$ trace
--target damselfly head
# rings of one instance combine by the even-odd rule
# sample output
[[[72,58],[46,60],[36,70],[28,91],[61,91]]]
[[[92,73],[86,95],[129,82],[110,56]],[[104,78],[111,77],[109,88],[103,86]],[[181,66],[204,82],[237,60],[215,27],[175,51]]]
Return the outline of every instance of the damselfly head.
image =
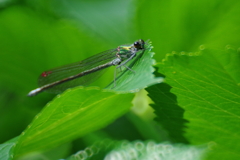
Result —
[[[141,39],[135,42],[134,43],[134,47],[138,49],[144,49],[144,44],[145,44],[144,40]]]

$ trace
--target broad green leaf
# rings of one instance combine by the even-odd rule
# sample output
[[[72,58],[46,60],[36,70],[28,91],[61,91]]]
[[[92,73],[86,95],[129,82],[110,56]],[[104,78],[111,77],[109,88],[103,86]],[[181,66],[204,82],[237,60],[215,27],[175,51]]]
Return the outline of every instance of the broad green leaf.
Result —
[[[166,107],[172,112],[176,112],[176,114],[168,115],[168,112],[159,114],[158,116],[165,114],[165,116],[176,117],[171,120],[175,122],[175,126],[183,126],[183,121],[178,119],[184,119],[188,120],[185,137],[193,144],[211,143],[213,150],[207,159],[240,159],[239,149],[240,151],[240,125],[240,84],[240,56],[239,51],[237,51],[228,46],[225,50],[204,49],[202,45],[199,52],[191,53],[183,53],[185,52],[168,54],[161,64],[158,65],[160,72],[166,76],[166,83],[172,87],[171,92],[177,96],[176,101],[170,97],[168,97],[170,105],[163,104],[160,100],[155,105]],[[184,114],[182,118],[181,109],[177,109],[177,105],[184,109]],[[155,87],[155,91],[162,92],[160,88]],[[174,132],[174,130],[169,130],[169,132]]]
[[[22,134],[18,142],[14,151],[16,157],[18,157],[31,152],[37,151],[39,152],[51,149],[59,145],[70,141],[94,131],[103,127],[110,123],[123,114],[128,111],[131,106],[131,101],[133,97],[133,94],[116,94],[112,92],[108,92],[102,91],[98,89],[77,87],[73,89],[69,90],[62,94],[58,96],[43,109],[42,112],[37,115],[33,121],[28,127]]]
[[[158,159],[171,160],[175,159],[182,160],[199,160],[203,157],[206,152],[206,148],[203,146],[194,146],[179,144],[171,144],[167,142],[163,143],[157,143],[153,141],[144,141],[146,142],[138,141],[131,142],[125,141],[117,141],[105,140],[97,143],[83,150],[79,151],[75,154],[68,158],[67,160],[74,160],[78,158],[83,158],[87,160],[104,159],[118,159],[135,160],[133,159],[143,160]]]
[[[184,111],[177,103],[177,98],[174,94],[170,93],[170,91],[171,87],[167,84],[166,83],[162,83],[147,88],[148,94],[150,98],[154,101],[154,104],[151,104],[151,105],[155,111],[155,113],[157,116],[155,120],[168,132],[168,138],[169,138],[174,142],[183,143],[187,143],[188,142],[184,136],[183,135],[184,133],[185,123],[189,121],[183,118]]]
[[[14,138],[2,144],[0,144],[0,159],[3,160],[8,160],[12,159],[13,155],[12,148],[15,146],[18,139],[18,137],[17,137],[15,138]]]
[[[126,92],[135,92],[146,87],[163,81],[162,77],[155,78],[153,74],[151,73],[155,70],[152,66],[155,62],[152,58],[152,57],[154,53],[150,51],[152,50],[152,46],[148,39],[145,45],[145,49],[144,51],[140,51],[136,53],[137,55],[127,64],[133,71],[126,69],[116,78],[116,87],[113,81],[108,87],[107,88],[107,89],[111,89],[115,91]]]

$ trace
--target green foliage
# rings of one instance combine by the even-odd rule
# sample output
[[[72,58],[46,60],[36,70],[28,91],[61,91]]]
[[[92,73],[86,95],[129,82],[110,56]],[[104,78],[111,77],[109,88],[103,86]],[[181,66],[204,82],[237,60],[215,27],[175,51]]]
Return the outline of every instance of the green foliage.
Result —
[[[169,90],[177,96],[177,103],[185,110],[184,114],[167,114],[168,116],[169,122],[174,121],[175,123],[174,128],[178,128],[178,126],[182,126],[182,122],[185,118],[190,122],[185,124],[188,126],[185,129],[185,137],[189,140],[191,144],[199,144],[211,142],[217,146],[212,147],[216,150],[210,154],[213,158],[234,159],[240,157],[238,152],[240,139],[236,135],[240,134],[238,125],[240,112],[239,110],[240,98],[240,91],[239,87],[240,77],[240,70],[236,68],[240,63],[236,61],[240,58],[239,52],[228,47],[226,50],[221,50],[205,49],[202,45],[200,52],[184,53],[185,52],[168,54],[161,64],[159,64],[160,72],[166,75],[165,81],[173,88]],[[177,112],[175,105],[168,105],[168,110],[174,113]],[[159,100],[155,105],[164,107],[164,101]],[[171,100],[168,101],[175,103],[167,91],[164,95]],[[154,92],[157,88],[151,87]],[[169,129],[169,130],[172,135],[174,131]],[[230,149],[233,154],[229,155]],[[232,148],[233,143],[235,147]]]
[[[131,159],[129,160],[135,159],[144,160],[148,159],[157,158],[155,159],[161,158],[165,160],[179,159],[180,160],[199,160],[202,158],[203,152],[203,147],[196,147],[185,145],[174,145],[167,143],[156,143],[152,141],[143,142],[141,141],[127,142],[129,141],[117,141],[103,140],[105,141],[100,141],[85,149],[80,151],[77,153],[68,158],[67,160],[77,160],[83,158],[87,160],[91,160],[103,158],[104,158],[104,157],[99,156],[103,154],[103,155],[107,154],[105,158],[107,159]]]
[[[188,122],[183,116],[184,112],[184,109],[179,106],[177,101],[177,97],[172,93],[170,91],[171,87],[168,84],[164,83],[160,83],[162,84],[155,85],[150,87],[146,89],[148,92],[149,97],[154,101],[154,104],[150,104],[154,109],[157,116],[156,121],[158,121],[168,132],[169,136],[173,142],[186,143],[188,143],[187,139],[184,137],[183,132],[184,134],[185,123]]]
[[[15,153],[16,157],[23,155],[30,152],[43,151],[57,146],[64,143],[75,139],[88,133],[98,129],[113,121],[115,117],[117,117],[122,114],[126,112],[131,106],[131,101],[134,95],[124,94],[116,94],[109,92],[104,92],[99,90],[87,88],[88,89],[79,88],[75,88],[69,90],[65,93],[58,96],[41,111],[41,113],[36,116],[34,120],[22,134],[15,148]],[[121,103],[115,103],[120,99],[124,99]],[[60,137],[62,138],[55,138]]]
[[[90,1],[70,0],[26,0],[22,1],[14,0],[5,0],[0,3],[0,103],[0,142],[0,159],[10,159],[23,156],[22,159],[34,159],[43,158],[48,159],[73,158],[84,157],[91,146],[99,147],[100,152],[94,155],[94,159],[102,159],[114,153],[132,153],[136,151],[135,144],[138,139],[146,150],[150,139],[155,141],[154,145],[165,145],[164,141],[170,141],[166,144],[178,150],[171,155],[179,158],[185,153],[196,158],[209,160],[216,159],[229,159],[236,160],[240,158],[239,120],[240,92],[240,53],[239,48],[240,36],[240,2],[236,0],[189,1],[185,0],[166,1],[162,0],[142,1],[114,0],[94,0]],[[98,86],[102,89],[90,87],[78,87],[71,89],[57,96],[51,101],[54,95],[43,93],[31,98],[26,96],[29,91],[37,87],[37,79],[40,73],[51,68],[79,61],[97,53],[128,43],[132,43],[140,38],[145,40],[149,39],[153,43],[154,49],[149,42],[142,58],[136,58],[136,62],[132,67],[136,74],[129,71],[119,73],[120,77],[115,88],[112,87],[114,68],[108,70],[98,81],[90,86]],[[146,87],[148,95],[136,93],[128,93],[137,91]],[[156,64],[155,78],[152,73],[154,61],[152,57],[154,51]],[[102,142],[102,139],[111,139],[103,145],[96,145],[95,142]],[[129,140],[127,147],[121,149],[123,142],[118,140]],[[135,108],[125,116],[121,116],[129,111],[133,103]],[[156,117],[154,122],[151,109],[154,109]],[[165,76],[165,83],[155,84],[162,81]],[[108,91],[102,90],[109,84]],[[162,157],[158,151],[154,155]],[[139,158],[145,157],[136,152]],[[112,90],[126,92],[121,94]],[[149,152],[143,152],[147,158]],[[152,103],[149,108],[146,102]],[[201,149],[194,145],[202,145]]]
[[[0,157],[0,158],[4,160],[11,159],[13,155],[12,148],[16,143],[18,139],[18,137],[15,138],[8,141],[3,144],[0,145],[0,154],[1,152]]]

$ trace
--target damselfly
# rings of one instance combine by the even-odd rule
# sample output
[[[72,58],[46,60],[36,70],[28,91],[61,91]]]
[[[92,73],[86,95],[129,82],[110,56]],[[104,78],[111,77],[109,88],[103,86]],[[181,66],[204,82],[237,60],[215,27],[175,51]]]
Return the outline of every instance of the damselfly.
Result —
[[[122,45],[114,49],[108,50],[95,55],[79,62],[67,65],[47,71],[45,71],[39,76],[38,83],[40,87],[33,90],[29,92],[28,96],[33,96],[43,91],[47,91],[59,93],[69,88],[81,85],[87,85],[97,79],[101,74],[103,69],[107,68],[111,66],[118,66],[115,68],[121,68],[122,66],[131,71],[134,72],[131,68],[129,68],[126,64],[136,56],[139,52],[143,53],[145,49],[144,46],[145,44],[142,38],[131,45]],[[116,71],[115,69],[114,80],[114,85],[116,82]]]

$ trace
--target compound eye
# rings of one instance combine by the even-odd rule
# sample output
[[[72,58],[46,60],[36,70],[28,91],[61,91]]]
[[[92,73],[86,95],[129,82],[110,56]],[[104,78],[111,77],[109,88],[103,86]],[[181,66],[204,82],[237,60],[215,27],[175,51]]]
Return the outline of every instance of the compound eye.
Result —
[[[144,42],[141,38],[139,41],[135,42],[134,43],[134,47],[138,49],[143,49],[144,47]]]
[[[139,42],[134,42],[134,47],[139,49],[140,47],[141,49],[141,46]]]

